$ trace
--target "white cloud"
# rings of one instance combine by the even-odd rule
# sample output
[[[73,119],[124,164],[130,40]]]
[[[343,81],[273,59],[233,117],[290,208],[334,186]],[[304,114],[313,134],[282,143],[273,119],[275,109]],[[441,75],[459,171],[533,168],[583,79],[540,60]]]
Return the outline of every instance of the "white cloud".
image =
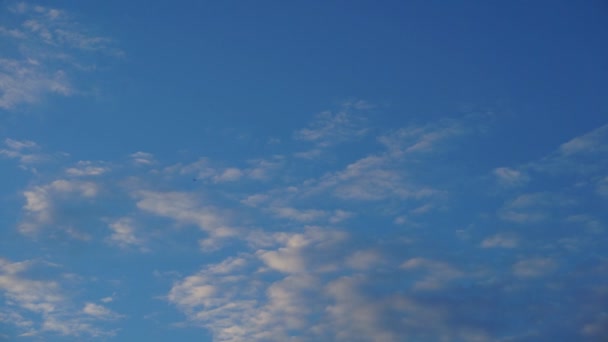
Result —
[[[196,225],[202,230],[207,232],[213,237],[230,237],[237,234],[238,229],[230,225],[230,213],[209,205],[205,205],[201,204],[196,196],[192,194],[181,192],[164,192],[140,191],[134,194],[137,199],[138,197],[137,207],[142,210],[160,216],[170,218],[183,225]]]
[[[107,296],[109,297],[105,297],[99,300],[102,302],[105,303],[109,303],[114,301],[114,296]]]
[[[529,177],[521,171],[515,169],[504,167],[493,169],[493,173],[499,183],[504,186],[519,186],[524,184],[529,181]]]
[[[292,234],[282,233],[274,235],[275,240],[284,246],[274,250],[258,250],[255,254],[270,268],[277,271],[287,273],[298,273],[320,271],[318,272],[333,271],[338,267],[336,262],[321,261],[313,256],[318,255],[328,256],[334,253],[334,249],[339,243],[344,242],[347,236],[344,232],[329,230],[324,230],[318,227],[307,227],[305,232]]]
[[[214,181],[219,182],[230,182],[239,180],[243,175],[243,173],[240,169],[236,168],[227,168],[214,177]]]
[[[276,217],[288,219],[301,222],[306,222],[317,221],[323,218],[327,217],[328,213],[326,211],[313,209],[301,210],[289,207],[271,207],[270,210]]]
[[[317,181],[311,183],[309,193],[317,193],[323,191],[332,190],[333,194],[341,199],[356,200],[377,201],[393,197],[405,199],[406,198],[423,198],[435,196],[439,193],[436,190],[416,184],[407,180],[405,171],[395,167],[385,156],[377,156],[373,155],[361,159],[347,166],[344,170],[333,173],[327,174]]]
[[[412,125],[407,127],[401,128],[390,134],[381,136],[378,140],[387,147],[391,154],[399,156],[410,153],[432,152],[439,143],[449,138],[464,134],[466,130],[461,122],[453,120],[442,120],[437,123],[429,124],[421,126]]]
[[[109,239],[110,243],[114,244],[122,248],[127,248],[132,246],[139,247],[145,251],[144,243],[142,239],[136,236],[136,232],[135,223],[132,218],[126,218],[121,218],[109,224],[109,228],[111,229],[112,233]]]
[[[497,234],[484,239],[481,243],[481,247],[486,248],[513,248],[518,247],[519,241],[515,236],[503,234]]]
[[[250,180],[267,180],[276,170],[280,168],[283,163],[283,157],[279,156],[275,156],[269,159],[254,159],[248,161],[249,167],[237,168],[239,167],[226,167],[218,165],[207,158],[201,158],[197,161],[186,165],[178,164],[165,168],[165,173],[191,174],[198,180],[210,180],[215,183],[235,182],[243,179]]]
[[[597,182],[597,193],[604,197],[608,198],[608,176],[607,176]]]
[[[584,135],[575,138],[561,145],[558,151],[567,156],[577,154],[581,154],[605,151],[608,149],[608,125],[604,125]]]
[[[49,157],[43,154],[36,152],[41,148],[35,142],[27,140],[15,140],[8,138],[5,141],[6,149],[0,149],[0,156],[4,156],[10,158],[16,159],[20,162],[20,167],[24,169],[30,169],[32,165],[40,163],[49,159]]]
[[[34,267],[41,266],[48,268],[49,264],[36,261],[11,262],[5,259],[0,258],[0,292],[4,293],[5,302],[3,306],[8,312],[0,310],[0,320],[13,325],[22,331],[21,336],[30,336],[39,335],[47,330],[70,336],[78,336],[85,335],[94,336],[111,335],[113,332],[103,331],[89,323],[85,323],[79,316],[80,312],[72,310],[73,305],[71,299],[65,296],[65,292],[57,281],[45,279],[31,279],[25,274]],[[24,319],[20,313],[28,313],[28,317],[36,316],[36,320]]]
[[[94,182],[72,181],[60,179],[42,186],[35,186],[23,192],[26,202],[23,208],[25,215],[25,220],[20,224],[19,229],[21,233],[28,234],[36,234],[43,227],[54,221],[56,209],[59,203],[77,198],[93,198],[98,194],[99,188]]]
[[[516,276],[524,278],[528,278],[539,277],[543,276],[553,271],[557,268],[557,264],[553,259],[547,258],[530,258],[521,260],[513,265],[513,272]]]
[[[270,199],[269,198],[269,196],[265,194],[253,194],[255,195],[250,195],[245,198],[240,202],[248,206],[255,207],[256,207]]]
[[[9,47],[14,44],[14,49],[20,56],[16,58],[0,58],[0,108],[9,110],[14,109],[20,105],[34,104],[49,95],[69,96],[81,92],[71,80],[73,73],[87,69],[92,69],[95,65],[83,66],[89,57],[85,53],[101,53],[114,57],[122,55],[121,51],[115,47],[113,42],[108,38],[91,36],[67,13],[58,9],[22,4],[11,7],[13,16],[7,18],[7,21],[20,22],[20,28],[8,27],[0,27],[0,34],[8,41],[3,44]]]
[[[499,210],[499,216],[505,220],[518,223],[533,223],[543,221],[550,217],[556,209],[567,207],[573,205],[574,201],[561,195],[544,192],[523,194],[508,202]]]
[[[97,319],[107,320],[111,320],[121,318],[122,316],[105,307],[101,305],[89,302],[83,306],[82,312],[87,315],[94,317]]]
[[[360,250],[362,251],[357,251],[347,258],[346,263],[349,267],[359,270],[369,270],[378,265],[383,263],[384,259],[378,251],[372,250]]]
[[[110,167],[102,165],[105,163],[97,163],[89,161],[79,161],[75,166],[66,169],[66,173],[71,176],[77,177],[88,176],[99,176],[110,171]]]
[[[356,114],[352,112],[364,108],[360,106],[353,106],[345,103],[340,110],[336,112],[326,111],[319,113],[309,127],[300,130],[295,133],[295,139],[312,142],[321,149],[339,143],[355,139],[366,134],[368,130],[363,126],[364,120]]]
[[[591,337],[595,337],[600,338],[608,336],[608,313],[604,312],[598,314],[596,318],[592,322],[585,324],[581,330],[582,335]]]
[[[423,269],[426,273],[425,277],[414,284],[414,288],[420,290],[436,290],[440,289],[453,280],[463,277],[464,273],[458,270],[452,266],[444,262],[437,261],[424,258],[413,258],[404,262],[401,266],[402,269],[409,270]]]
[[[132,154],[129,156],[131,157],[133,162],[138,165],[151,165],[156,163],[156,161],[153,154],[139,151]]]
[[[63,70],[49,71],[43,70],[41,66],[30,60],[23,61],[7,59],[0,59],[0,108],[5,109],[12,109],[21,104],[30,104],[38,102],[45,94],[57,94],[65,96],[71,95],[73,92],[72,86],[68,80]]]

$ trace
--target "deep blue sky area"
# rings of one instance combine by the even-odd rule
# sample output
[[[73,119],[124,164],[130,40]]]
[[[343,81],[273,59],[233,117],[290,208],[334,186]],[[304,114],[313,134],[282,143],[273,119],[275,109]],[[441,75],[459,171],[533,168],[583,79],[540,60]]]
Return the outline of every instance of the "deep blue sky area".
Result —
[[[475,341],[604,341],[608,336],[608,252],[608,44],[608,5],[603,1],[381,1],[110,1],[0,2],[0,197],[0,341],[136,341]]]

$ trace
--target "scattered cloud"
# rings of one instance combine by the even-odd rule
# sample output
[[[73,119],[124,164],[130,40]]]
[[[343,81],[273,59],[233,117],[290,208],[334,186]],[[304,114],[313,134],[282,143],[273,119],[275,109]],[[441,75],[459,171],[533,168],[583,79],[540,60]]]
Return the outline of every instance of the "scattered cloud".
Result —
[[[561,145],[558,151],[565,156],[571,156],[577,154],[586,154],[598,152],[608,152],[608,125],[604,125],[590,132],[579,137],[577,137]]]
[[[308,127],[299,130],[294,133],[294,139],[315,144],[312,149],[295,153],[294,156],[298,158],[313,159],[320,157],[325,149],[338,144],[355,140],[365,136],[369,130],[365,125],[366,121],[361,114],[366,110],[374,107],[363,101],[348,101],[342,104],[339,110],[335,111],[324,111],[318,114]]]
[[[29,140],[14,140],[6,137],[5,142],[6,148],[0,149],[0,156],[4,156],[13,159],[18,159],[21,169],[32,169],[34,165],[41,163],[49,159],[49,156],[38,152],[40,148],[37,143]]]
[[[295,133],[295,138],[299,140],[307,141],[315,143],[318,147],[322,148],[363,136],[368,130],[362,126],[363,119],[352,113],[352,106],[344,106],[337,112],[326,111],[319,113],[309,127],[300,130]]]
[[[167,192],[139,191],[133,194],[137,199],[137,207],[142,210],[158,216],[170,218],[182,225],[195,225],[205,232],[209,233],[211,237],[218,237],[222,238],[234,236],[237,233],[238,229],[229,223],[231,215],[226,211],[210,205],[202,205],[196,195],[183,192]]]
[[[415,270],[422,269],[427,274],[424,278],[418,281],[414,285],[415,289],[424,290],[435,290],[440,289],[453,280],[462,277],[463,273],[447,263],[431,260],[424,258],[413,258],[404,262],[401,266],[402,269],[409,270]]]
[[[0,26],[0,37],[5,43],[8,53],[13,47],[15,58],[0,58],[0,109],[12,110],[21,105],[37,103],[48,95],[69,96],[83,92],[70,76],[81,71],[94,69],[96,65],[91,61],[90,54],[101,54],[113,57],[123,56],[123,52],[115,46],[114,42],[108,38],[89,34],[69,13],[58,9],[21,3],[9,7],[12,15],[6,23],[14,27]]]
[[[142,239],[136,236],[136,232],[135,223],[131,218],[121,218],[116,220],[109,224],[109,227],[112,232],[111,236],[109,238],[109,242],[122,248],[134,247],[138,247],[142,250],[146,250],[144,243]]]
[[[75,166],[66,169],[66,173],[70,176],[78,177],[89,176],[99,176],[110,171],[110,167],[103,164],[106,163],[97,163],[90,161],[78,161]]]
[[[519,244],[519,240],[515,236],[507,234],[497,234],[484,239],[481,243],[481,247],[486,248],[516,248]]]
[[[530,193],[521,195],[510,201],[505,204],[499,213],[500,217],[505,220],[517,223],[533,223],[542,221],[548,219],[552,214],[554,209],[567,207],[573,205],[574,201],[558,194],[544,193]]]
[[[130,156],[133,162],[138,165],[152,165],[156,163],[156,161],[153,154],[139,151],[132,154]]]
[[[412,153],[432,152],[441,142],[447,139],[464,134],[467,131],[461,122],[456,120],[448,120],[446,119],[439,122],[425,125],[413,125],[401,128],[389,134],[379,137],[378,140],[387,147],[390,153],[397,156]]]
[[[505,167],[501,167],[493,170],[493,173],[497,180],[500,185],[507,187],[520,186],[524,184],[529,181],[529,177],[524,173],[522,171]]]
[[[101,320],[111,320],[121,318],[122,316],[105,307],[101,305],[90,302],[87,303],[86,302],[82,311],[85,314]]]
[[[557,263],[553,260],[549,258],[530,258],[521,260],[513,265],[513,272],[516,276],[524,278],[529,278],[540,277],[549,273],[553,271],[558,267]]]
[[[44,227],[49,225],[57,219],[57,211],[58,203],[85,198],[94,198],[99,193],[99,188],[96,183],[91,182],[60,179],[45,185],[39,186],[34,186],[23,192],[26,202],[23,208],[25,217],[23,221],[19,226],[19,231],[24,234],[29,235],[36,235]]]
[[[0,309],[0,321],[13,325],[21,331],[21,336],[34,336],[46,331],[55,332],[63,335],[76,337],[85,335],[92,336],[109,336],[114,334],[110,331],[105,331],[82,319],[78,311],[74,310],[72,300],[68,297],[58,281],[47,279],[32,279],[27,273],[38,267],[43,266],[41,262],[30,260],[19,262],[13,262],[0,258],[0,293],[4,294],[4,307],[6,311]],[[30,319],[24,318],[26,314],[30,317],[37,317]],[[43,265],[48,267],[48,263]]]

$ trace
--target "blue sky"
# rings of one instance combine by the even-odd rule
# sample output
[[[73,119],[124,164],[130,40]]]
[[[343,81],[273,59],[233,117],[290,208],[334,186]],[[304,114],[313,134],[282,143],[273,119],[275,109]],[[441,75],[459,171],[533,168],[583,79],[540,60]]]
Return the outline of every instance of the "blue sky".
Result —
[[[30,3],[8,1],[0,3],[0,195],[0,341],[473,341],[604,341],[608,336],[608,161],[608,8],[604,2],[387,1],[259,2],[61,1]]]

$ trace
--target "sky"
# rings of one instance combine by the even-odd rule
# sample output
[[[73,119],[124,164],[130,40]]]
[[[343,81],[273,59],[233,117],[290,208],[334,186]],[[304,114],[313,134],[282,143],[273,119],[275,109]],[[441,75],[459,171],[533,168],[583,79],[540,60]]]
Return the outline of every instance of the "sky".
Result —
[[[468,342],[605,341],[608,337],[608,10],[606,1],[254,1],[60,1],[0,2],[0,341],[281,341]]]

